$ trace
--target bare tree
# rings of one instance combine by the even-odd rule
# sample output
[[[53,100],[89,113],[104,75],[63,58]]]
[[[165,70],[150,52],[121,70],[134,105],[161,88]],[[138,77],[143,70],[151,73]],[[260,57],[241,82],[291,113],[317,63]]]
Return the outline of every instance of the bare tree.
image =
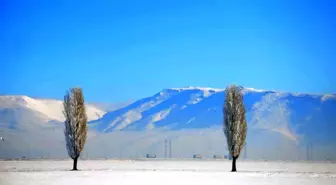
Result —
[[[73,170],[77,170],[77,161],[80,155],[83,150],[86,140],[87,134],[87,118],[85,106],[83,93],[81,88],[71,88],[64,97],[64,101],[63,103],[64,109],[63,113],[65,117],[65,128],[64,132],[68,154],[74,161],[73,166]]]
[[[243,102],[243,96],[240,89],[237,86],[233,85],[226,88],[226,96],[223,111],[224,117],[223,126],[223,130],[226,137],[228,149],[229,153],[232,158],[232,172],[236,172],[236,162],[244,146],[247,132],[247,125],[245,117],[245,108]]]

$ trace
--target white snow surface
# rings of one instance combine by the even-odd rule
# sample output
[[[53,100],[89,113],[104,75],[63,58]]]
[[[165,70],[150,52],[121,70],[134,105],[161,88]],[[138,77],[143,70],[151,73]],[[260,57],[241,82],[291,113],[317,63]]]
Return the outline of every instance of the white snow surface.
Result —
[[[167,109],[157,113],[151,116],[151,120],[148,122],[147,127],[146,125],[147,130],[151,130],[155,128],[155,122],[159,121],[165,118],[175,106],[173,106]]]
[[[0,161],[0,184],[17,185],[53,184],[58,185],[79,184],[83,185],[94,184],[121,184],[125,185],[132,184],[160,185],[183,184],[204,185],[233,184],[242,185],[265,184],[269,185],[276,184],[315,185],[315,184],[332,185],[336,184],[336,163],[313,163],[295,162],[239,161],[238,159],[237,166],[238,172],[234,173],[230,172],[231,166],[231,161],[219,160],[220,161],[192,160],[173,160],[169,161],[159,160],[92,160],[84,161],[80,160],[78,164],[79,171],[70,171],[72,165],[72,161],[68,160],[62,161]]]
[[[17,95],[15,96],[0,96],[0,108],[25,108],[40,113],[45,116],[50,120],[54,120],[63,122],[65,118],[64,119],[63,110],[63,101],[51,99],[35,99],[27,96],[23,96]],[[99,118],[105,114],[106,112],[92,105],[88,104],[86,104],[86,109],[88,120],[88,121],[95,120]]]
[[[187,121],[187,125],[188,124],[195,120],[197,118],[194,117],[190,119]]]
[[[225,91],[225,88],[213,88],[209,87],[193,86],[186,86],[188,87],[180,88],[170,88],[173,90],[183,91],[184,90],[199,90],[207,92],[206,91],[220,92]],[[258,89],[247,87],[242,87],[244,92],[264,92],[267,90],[262,89]]]
[[[288,101],[280,101],[279,96],[275,94],[270,94],[264,96],[261,101],[254,104],[253,109],[253,118],[251,122],[256,128],[267,129],[278,132],[294,141],[298,144],[298,136],[296,136],[294,131],[290,127],[290,112],[288,108]]]
[[[123,121],[119,124],[121,125],[118,125],[116,129],[119,130],[124,128],[129,125],[129,124],[133,122],[141,119],[142,117],[142,116],[139,112],[131,110],[130,111],[123,115]]]
[[[326,94],[328,95],[323,95],[323,97],[321,99],[322,103],[323,102],[329,99],[336,99],[336,95],[332,94]]]
[[[259,89],[251,88],[247,87],[243,87],[242,91],[242,95],[243,93],[244,95],[248,93],[255,92],[260,92],[258,93],[264,92],[267,90]]]
[[[171,88],[169,89],[181,91],[186,90],[194,90],[209,91],[220,92],[225,90],[226,89],[212,88],[208,87],[192,86],[186,86],[188,87],[180,88]]]

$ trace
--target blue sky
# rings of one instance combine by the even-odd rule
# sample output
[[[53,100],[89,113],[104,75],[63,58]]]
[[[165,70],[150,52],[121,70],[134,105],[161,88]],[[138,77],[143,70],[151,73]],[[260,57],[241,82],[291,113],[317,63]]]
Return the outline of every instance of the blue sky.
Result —
[[[207,86],[222,88],[231,83],[257,88],[296,92],[323,93],[336,93],[336,79],[335,75],[336,63],[336,4],[332,1],[287,0],[271,1],[216,1],[152,0],[132,1],[128,0],[92,1],[24,1],[7,0],[1,1],[0,10],[1,27],[0,32],[1,79],[0,94],[23,94],[35,97],[62,98],[66,90],[73,86],[83,87],[87,101],[98,101],[117,102],[149,96],[164,88],[191,86]]]

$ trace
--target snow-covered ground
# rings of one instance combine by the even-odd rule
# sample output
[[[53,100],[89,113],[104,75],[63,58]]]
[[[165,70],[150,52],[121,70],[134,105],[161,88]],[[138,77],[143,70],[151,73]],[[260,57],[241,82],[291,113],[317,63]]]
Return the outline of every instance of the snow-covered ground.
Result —
[[[139,161],[97,160],[90,161],[79,161],[79,171],[74,172],[69,170],[72,166],[72,161],[0,161],[0,184],[20,184],[24,185],[37,184],[79,184],[83,185],[88,184],[121,184],[125,185],[130,184],[162,185],[181,184],[205,185],[232,184],[242,185],[261,184],[293,184],[298,185],[325,184],[336,185],[336,163],[332,163],[292,162],[238,161],[238,173],[233,173],[229,172],[231,168],[231,161],[195,161],[191,160],[187,161],[180,160],[168,161],[159,160],[155,161]]]

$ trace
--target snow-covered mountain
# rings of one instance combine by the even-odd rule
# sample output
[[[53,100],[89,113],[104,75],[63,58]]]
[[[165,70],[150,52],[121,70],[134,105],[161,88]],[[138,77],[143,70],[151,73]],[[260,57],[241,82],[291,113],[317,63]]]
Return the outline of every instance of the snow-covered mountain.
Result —
[[[55,123],[64,121],[64,116],[62,112],[63,108],[62,101],[58,100],[48,99],[37,99],[31,98],[27,96],[0,96],[0,126],[6,126],[10,128],[14,128],[19,127],[21,128],[37,126],[39,125],[44,126],[49,126],[44,123],[51,122]],[[106,112],[90,104],[87,104],[86,107],[88,119],[89,121],[98,119],[103,116]]]
[[[91,103],[90,101],[90,105],[96,106],[95,107],[105,111],[108,112],[116,110],[124,107],[134,102],[130,100],[125,102],[121,102],[115,103],[117,102],[111,103],[101,102],[97,102]]]
[[[170,138],[173,142],[174,157],[188,157],[195,153],[201,153],[210,157],[215,153],[225,153],[225,138],[221,130],[222,118],[222,106],[225,98],[224,89],[195,87],[165,89],[149,97],[131,103],[121,104],[118,109],[112,104],[97,103],[93,104],[87,104],[87,112],[89,119],[89,135],[86,148],[90,155],[100,157],[104,156],[117,157],[121,155],[127,155],[131,157],[143,156],[148,152],[153,152],[163,156],[163,146],[165,138]],[[255,89],[251,88],[242,88],[247,113],[248,129],[247,140],[248,158],[261,159],[306,159],[306,147],[308,143],[312,143],[314,147],[314,160],[336,159],[334,155],[336,143],[336,95],[317,95],[298,93],[290,93]],[[57,100],[34,99],[26,96],[0,96],[0,135],[5,137],[9,142],[5,142],[1,145],[0,156],[13,156],[34,155],[29,152],[33,149],[36,156],[47,155],[51,151],[57,156],[67,156],[64,146],[63,124],[58,124],[64,119],[62,113],[62,102]],[[113,107],[111,111],[104,109]],[[30,143],[28,149],[26,143]],[[52,149],[49,144],[53,143]]]
[[[120,130],[146,130],[163,129],[174,130],[217,127],[221,127],[222,117],[222,106],[224,102],[224,89],[220,89],[204,87],[187,87],[183,88],[175,88],[165,89],[150,97],[144,98],[129,104],[124,104],[118,108],[111,111],[105,111],[100,107],[111,107],[111,104],[87,104],[87,112],[90,128],[100,132],[110,132]],[[322,138],[326,139],[334,137],[329,130],[336,130],[336,94],[322,95],[314,95],[298,93],[290,93],[262,90],[242,87],[247,114],[249,128],[258,129],[265,129],[277,132],[293,140],[296,140],[303,135],[314,135],[318,138],[318,134],[323,134]],[[43,126],[48,126],[47,122],[56,123],[65,121],[62,112],[62,101],[49,99],[34,99],[27,96],[0,96],[0,126],[8,128]]]
[[[89,123],[90,127],[102,132],[109,132],[119,130],[144,130],[163,129],[176,130],[192,128],[205,128],[221,126],[222,118],[222,105],[224,102],[224,89],[220,89],[199,87],[188,87],[184,88],[177,88],[165,89],[155,95],[137,101],[123,108],[114,111],[108,112],[102,117]],[[313,138],[326,139],[335,139],[335,135],[330,130],[336,131],[336,95],[314,95],[298,93],[289,93],[263,90],[259,90],[251,88],[242,88],[247,114],[249,129],[264,129],[279,133],[286,137],[296,141],[301,137],[308,135]],[[324,137],[319,137],[322,133]]]

